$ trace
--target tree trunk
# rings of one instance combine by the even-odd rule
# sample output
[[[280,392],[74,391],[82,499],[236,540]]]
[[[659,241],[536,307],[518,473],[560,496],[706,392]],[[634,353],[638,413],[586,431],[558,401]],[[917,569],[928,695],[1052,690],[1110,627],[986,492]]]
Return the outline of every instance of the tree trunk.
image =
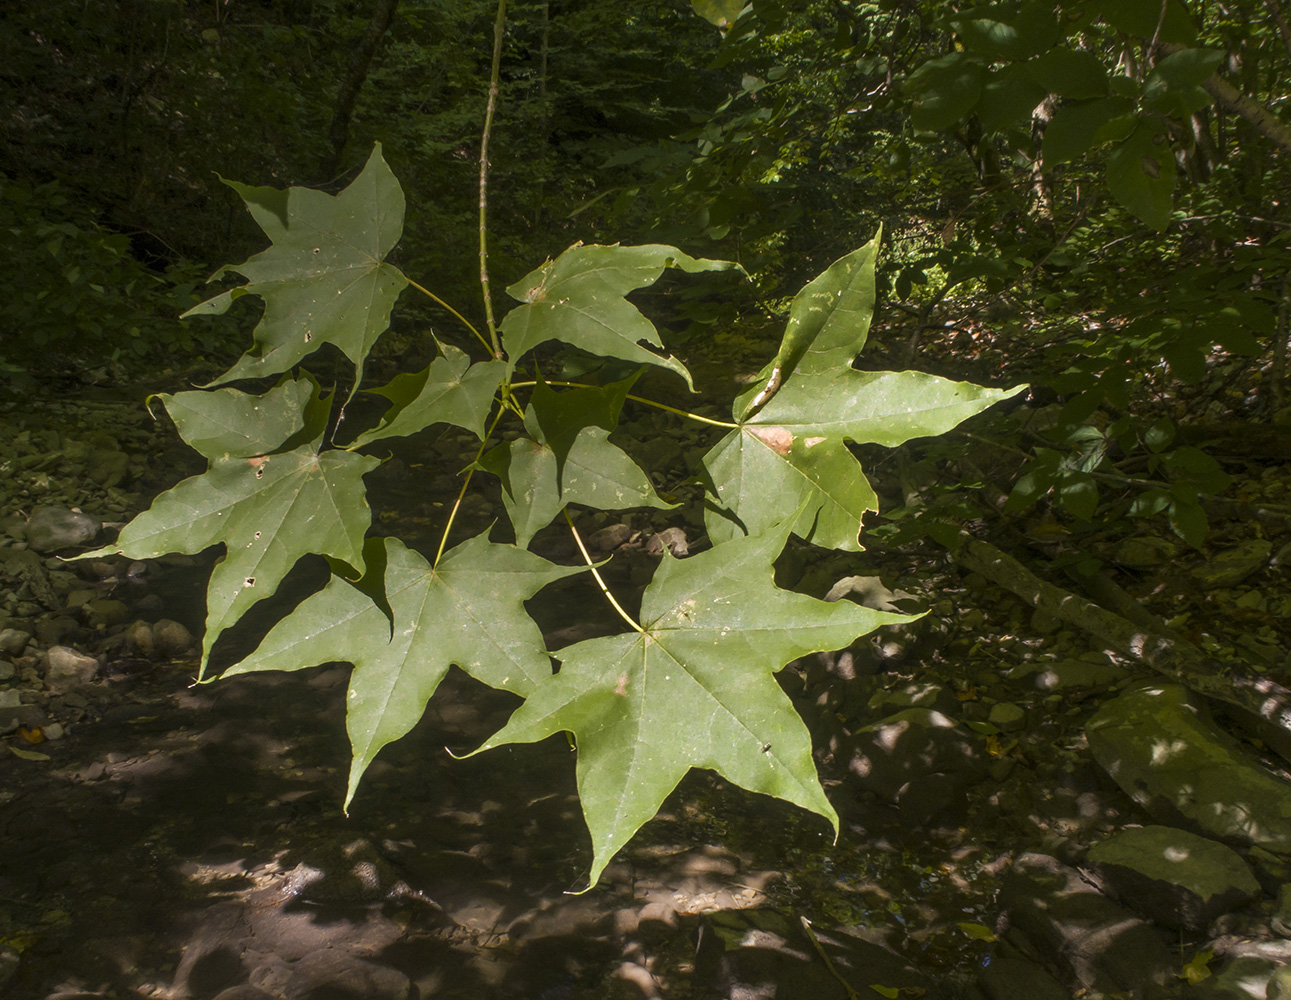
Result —
[[[375,0],[375,6],[367,31],[354,52],[347,75],[339,91],[328,135],[331,148],[323,164],[323,176],[329,181],[335,179],[340,170],[341,159],[348,140],[349,127],[358,95],[369,71],[372,60],[392,21],[399,0]]]

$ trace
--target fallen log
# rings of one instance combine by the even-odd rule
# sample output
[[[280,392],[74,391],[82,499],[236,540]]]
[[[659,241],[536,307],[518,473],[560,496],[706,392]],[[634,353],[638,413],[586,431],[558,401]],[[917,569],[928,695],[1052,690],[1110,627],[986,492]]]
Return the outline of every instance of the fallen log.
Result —
[[[1164,624],[1158,629],[1138,624],[1037,577],[1020,562],[986,541],[963,535],[961,545],[950,553],[955,562],[965,570],[977,573],[1021,598],[1038,611],[1087,631],[1116,652],[1137,661],[1214,702],[1227,715],[1287,761],[1291,763],[1291,691],[1266,678],[1240,677],[1225,673],[1223,667],[1196,646],[1176,636],[1168,635]]]

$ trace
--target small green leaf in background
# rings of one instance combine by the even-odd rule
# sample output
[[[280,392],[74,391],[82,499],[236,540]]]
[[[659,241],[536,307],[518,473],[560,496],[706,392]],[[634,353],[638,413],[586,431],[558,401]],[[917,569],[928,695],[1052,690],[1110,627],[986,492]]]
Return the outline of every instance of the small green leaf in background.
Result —
[[[692,0],[692,7],[696,14],[723,30],[728,28],[736,22],[745,5],[745,0]]]
[[[283,190],[224,181],[242,196],[255,220],[274,243],[270,248],[239,265],[229,265],[216,272],[212,281],[232,270],[244,276],[248,283],[191,308],[184,316],[223,314],[241,296],[255,293],[265,300],[265,312],[254,332],[255,346],[212,385],[239,379],[284,373],[326,343],[335,344],[356,366],[355,386],[361,381],[364,358],[387,327],[393,305],[408,281],[401,272],[384,260],[401,235],[404,211],[403,192],[382,157],[378,143],[360,175],[337,196],[299,186]]]
[[[653,284],[667,267],[676,267],[688,273],[739,268],[732,262],[692,258],[673,247],[663,245],[607,246],[577,244],[506,289],[509,295],[524,304],[508,313],[499,328],[512,370],[524,354],[550,340],[558,340],[597,355],[664,367],[682,376],[691,390],[695,389],[688,369],[674,357],[641,347],[641,340],[662,351],[663,344],[653,324],[625,297],[629,292]]]
[[[971,939],[989,943],[995,942],[997,938],[996,934],[988,927],[979,923],[965,922],[958,922],[957,925],[960,930]]]
[[[1166,136],[1154,122],[1141,118],[1131,134],[1114,147],[1108,158],[1107,167],[1108,184],[1114,196],[1128,210],[1149,226],[1159,231],[1165,230],[1169,224],[1176,176],[1174,152]]]
[[[1197,952],[1182,968],[1179,978],[1191,985],[1195,985],[1205,980],[1211,976],[1209,965],[1215,960],[1215,953],[1213,949],[1206,949]]]
[[[771,569],[789,534],[788,521],[761,535],[742,537],[681,561],[666,553],[641,601],[642,632],[586,640],[556,652],[561,672],[544,680],[504,726],[476,752],[515,742],[535,742],[565,730],[577,736],[579,793],[594,847],[590,883],[594,886],[611,858],[657,810],[660,804],[692,767],[710,768],[745,789],[779,797],[825,817],[837,828],[837,816],[818,783],[808,730],[772,676],[791,660],[814,651],[840,648],[883,624],[910,620],[908,616],[875,611],[848,601],[829,603],[774,587]]]
[[[552,671],[541,633],[522,605],[546,584],[586,570],[584,566],[562,567],[513,546],[491,543],[481,534],[447,551],[435,569],[419,554],[395,539],[372,539],[367,543],[369,563],[385,569],[380,585],[393,615],[393,623],[362,588],[335,577],[272,629],[255,652],[227,671],[225,676],[267,670],[290,671],[340,659],[354,664],[347,701],[347,725],[353,752],[345,806],[352,800],[362,775],[381,748],[407,734],[421,718],[425,705],[452,664],[492,687],[527,695]]]
[[[421,372],[399,374],[385,387],[369,390],[372,394],[386,397],[392,404],[377,427],[360,434],[350,447],[357,447],[379,439],[413,434],[435,423],[449,423],[470,431],[483,441],[485,422],[506,369],[505,362],[491,360],[472,364],[465,353],[452,345],[442,344],[440,356]]]

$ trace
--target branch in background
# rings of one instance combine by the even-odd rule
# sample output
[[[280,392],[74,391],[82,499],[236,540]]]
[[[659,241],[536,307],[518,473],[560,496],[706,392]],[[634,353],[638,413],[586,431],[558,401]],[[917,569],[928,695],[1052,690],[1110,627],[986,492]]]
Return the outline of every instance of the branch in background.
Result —
[[[333,180],[339,172],[343,152],[348,140],[349,128],[358,95],[367,76],[372,60],[392,22],[398,0],[376,0],[376,5],[366,32],[355,51],[346,77],[340,89],[328,134],[331,150],[323,165],[323,177]]]
[[[1202,83],[1202,87],[1213,96],[1220,105],[1241,116],[1285,153],[1291,154],[1291,129],[1263,105],[1242,93],[1216,73]],[[1162,43],[1160,49],[1168,54],[1184,50],[1185,46],[1172,43]]]
[[[1216,703],[1286,760],[1291,761],[1291,692],[1269,679],[1228,676],[1201,648],[1173,639],[1152,628],[1134,624],[1120,616],[1036,577],[1021,563],[989,543],[964,534],[959,547],[951,553],[955,562],[967,571],[974,572],[1017,595],[1038,611],[1082,629],[1107,647],[1162,674]]]
[[[506,0],[499,0],[494,27],[494,40],[488,96],[484,126],[482,131],[479,167],[479,245],[480,279],[486,322],[495,358],[501,358],[503,354],[497,329],[491,299],[487,259],[487,189],[489,162],[488,156],[492,127],[497,105],[499,90],[501,53],[506,21]]]

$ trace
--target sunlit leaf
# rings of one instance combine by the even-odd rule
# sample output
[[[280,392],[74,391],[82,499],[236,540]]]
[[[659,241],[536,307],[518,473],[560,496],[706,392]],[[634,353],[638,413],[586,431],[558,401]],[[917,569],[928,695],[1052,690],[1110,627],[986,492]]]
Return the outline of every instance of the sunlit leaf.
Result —
[[[512,366],[529,351],[550,340],[559,340],[597,355],[663,367],[682,376],[693,390],[690,373],[680,361],[664,352],[657,330],[625,296],[633,290],[653,284],[668,266],[690,273],[739,268],[732,262],[692,258],[673,247],[660,245],[624,246],[579,245],[575,245],[507,289],[508,294],[524,304],[508,313],[500,326],[504,346]]]
[[[343,451],[320,452],[322,429],[315,438],[290,451],[250,457],[212,457],[205,473],[187,479],[155,498],[153,505],[123,528],[115,543],[80,556],[88,559],[114,553],[133,559],[155,558],[172,552],[195,554],[221,543],[226,552],[212,572],[207,592],[207,614],[201,661],[202,672],[217,637],[258,601],[272,595],[287,572],[307,553],[328,555],[361,572],[364,567],[362,545],[371,517],[361,477],[380,463],[377,459]],[[308,414],[308,400],[300,412]]]
[[[413,434],[435,423],[449,423],[471,431],[482,440],[484,436],[484,424],[506,369],[505,362],[491,360],[472,364],[464,352],[450,345],[442,345],[442,353],[428,368],[416,373],[399,374],[385,387],[371,390],[372,394],[386,397],[392,404],[377,427],[360,434],[353,443],[354,448],[378,439]]]
[[[294,670],[338,659],[354,664],[347,701],[347,725],[353,752],[346,798],[347,808],[367,767],[382,747],[406,735],[421,718],[426,704],[452,664],[491,686],[527,695],[552,671],[539,629],[522,605],[546,584],[585,570],[585,566],[561,567],[512,546],[495,544],[478,535],[447,552],[434,570],[424,558],[395,539],[371,539],[368,544],[368,561],[384,570],[379,584],[393,616],[393,623],[362,587],[333,576],[324,589],[308,598],[270,631],[254,653],[227,671],[225,675],[268,670]]]
[[[283,190],[224,181],[239,194],[273,246],[243,263],[222,268],[212,280],[232,270],[247,278],[247,284],[219,295],[187,311],[186,316],[220,314],[245,294],[256,294],[265,300],[265,311],[254,333],[255,347],[213,384],[283,373],[328,342],[337,346],[356,366],[355,386],[361,381],[364,360],[376,340],[388,328],[391,309],[408,279],[385,259],[398,240],[403,225],[404,192],[385,163],[378,143],[360,175],[337,196],[299,186]]]
[[[841,648],[882,624],[910,620],[905,616],[878,612],[847,601],[828,603],[774,587],[771,567],[789,535],[787,523],[761,535],[739,538],[681,561],[666,554],[643,597],[640,618],[644,631],[583,641],[554,653],[562,661],[560,672],[544,681],[482,750],[508,743],[537,741],[567,730],[577,738],[579,795],[593,841],[592,885],[616,852],[656,812],[661,802],[692,767],[709,768],[748,790],[776,796],[820,814],[837,827],[837,818],[816,777],[809,732],[772,676],[789,661],[813,651]]]

